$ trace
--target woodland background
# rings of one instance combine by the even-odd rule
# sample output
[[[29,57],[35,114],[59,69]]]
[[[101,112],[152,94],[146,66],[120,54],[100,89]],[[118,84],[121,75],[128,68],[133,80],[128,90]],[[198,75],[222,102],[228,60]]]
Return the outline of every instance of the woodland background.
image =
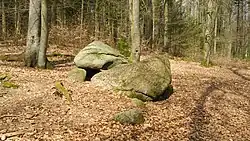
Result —
[[[208,61],[226,57],[228,59],[234,58],[245,59],[249,59],[250,53],[250,0],[141,0],[139,13],[140,19],[140,23],[141,47],[143,51],[162,51],[167,52],[171,55],[175,56],[184,57],[197,61]],[[128,57],[130,53],[131,39],[130,39],[129,4],[129,0],[48,0],[49,34],[49,44],[68,47],[73,46],[77,47],[84,46],[94,40],[101,40],[117,48]],[[29,11],[29,0],[1,0],[0,9],[1,18],[0,33],[0,41],[8,42],[13,45],[26,45],[25,39],[27,35]]]
[[[48,11],[49,41],[46,59],[56,66],[52,69],[43,70],[36,68],[24,67],[23,62],[24,57],[20,56],[27,48],[27,37],[29,25],[29,5],[32,1],[38,3],[39,0],[0,0],[0,74],[7,74],[0,81],[0,139],[5,140],[95,140],[148,140],[152,141],[165,140],[202,140],[207,141],[250,140],[250,134],[250,58],[250,0],[106,0],[48,0]],[[138,108],[131,99],[116,93],[101,89],[89,81],[81,82],[74,82],[68,79],[68,73],[75,67],[73,60],[76,54],[85,46],[95,40],[100,40],[118,49],[127,57],[131,55],[133,46],[131,30],[133,24],[131,20],[131,2],[139,2],[139,9],[135,10],[134,16],[139,18],[139,37],[140,46],[142,50],[142,59],[148,57],[152,53],[166,52],[170,54],[172,81],[174,92],[167,100],[152,102],[145,102],[145,107],[140,108],[144,111],[145,123],[140,125],[132,125],[120,124],[112,120],[114,115],[124,110]],[[68,105],[66,99],[58,96],[55,87],[55,82],[60,82],[72,95],[73,105]],[[13,83],[16,88],[3,87],[4,82]],[[217,64],[210,67],[202,67],[200,64],[206,65]]]

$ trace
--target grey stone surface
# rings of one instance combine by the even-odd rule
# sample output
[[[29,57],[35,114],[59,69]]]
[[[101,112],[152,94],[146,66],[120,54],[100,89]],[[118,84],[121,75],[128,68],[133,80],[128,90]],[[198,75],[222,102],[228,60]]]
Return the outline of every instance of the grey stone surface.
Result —
[[[121,123],[134,124],[139,124],[144,123],[145,119],[144,120],[143,112],[140,110],[136,109],[133,109],[129,110],[122,112],[119,113],[114,116],[114,120],[117,121]]]
[[[85,80],[86,76],[86,71],[83,69],[79,68],[75,68],[71,70],[68,74],[68,78],[75,82],[77,81],[78,82],[83,82]]]
[[[137,98],[143,101],[155,100],[161,96],[168,88],[171,83],[171,76],[170,63],[167,55],[157,55],[159,56],[154,56],[137,63],[120,65],[108,70],[101,72],[97,74],[91,79],[92,83],[106,88],[120,91],[124,94],[128,96],[133,98]]]
[[[75,65],[80,68],[99,69],[97,70],[104,69],[109,69],[119,64],[120,64],[128,63],[128,60],[124,56],[120,54],[118,50],[115,49],[100,41],[94,41],[81,50],[75,57],[74,60]]]

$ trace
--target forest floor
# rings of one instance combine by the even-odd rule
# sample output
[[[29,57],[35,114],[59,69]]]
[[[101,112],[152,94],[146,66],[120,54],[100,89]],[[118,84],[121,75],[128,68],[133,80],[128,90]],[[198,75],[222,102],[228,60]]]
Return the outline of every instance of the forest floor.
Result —
[[[181,140],[182,141],[188,140],[227,141],[250,141],[250,64],[215,66],[207,68],[200,66],[199,63],[176,60],[171,60],[171,69],[172,69],[174,93],[166,100],[157,102],[146,102],[146,106],[143,109],[145,117],[145,123],[140,125],[132,125],[120,124],[112,120],[114,114],[127,109],[135,108],[130,99],[109,91],[104,90],[95,86],[89,82],[80,83],[70,81],[67,77],[68,72],[74,67],[72,61],[72,52],[67,50],[56,50],[65,55],[55,56],[53,61],[56,65],[55,69],[51,70],[43,70],[23,67],[22,62],[12,61],[0,61],[0,73],[8,73],[12,76],[11,81],[20,86],[16,89],[11,89],[0,87],[0,136],[3,140],[6,138],[12,140],[78,140],[101,141],[103,140],[156,141],[162,140],[167,141]],[[53,94],[55,91],[54,86],[56,81],[62,82],[66,88],[72,92],[73,103],[69,106],[66,100]],[[1,48],[1,53],[13,52],[13,49]]]

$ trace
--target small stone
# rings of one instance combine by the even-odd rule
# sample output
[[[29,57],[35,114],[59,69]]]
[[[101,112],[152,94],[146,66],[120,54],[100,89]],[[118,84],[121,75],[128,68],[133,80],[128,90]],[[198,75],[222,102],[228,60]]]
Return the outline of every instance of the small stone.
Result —
[[[68,74],[68,78],[73,81],[75,82],[75,81],[79,82],[83,82],[85,80],[87,72],[83,69],[79,68],[75,68],[71,70]]]
[[[144,122],[145,120],[143,114],[144,113],[140,110],[136,109],[132,109],[127,111],[121,112],[119,113],[114,116],[114,120],[117,121],[121,123],[136,124],[140,124]]]

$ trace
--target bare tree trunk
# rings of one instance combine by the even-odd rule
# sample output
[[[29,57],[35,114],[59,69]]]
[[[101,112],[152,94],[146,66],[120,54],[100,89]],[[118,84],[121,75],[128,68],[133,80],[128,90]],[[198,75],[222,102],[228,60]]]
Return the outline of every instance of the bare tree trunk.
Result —
[[[119,39],[124,37],[121,36],[124,31],[124,30],[126,27],[127,26],[123,26],[121,25],[125,24],[125,20],[124,20],[126,16],[126,14],[124,12],[124,7],[121,3],[118,7],[118,10],[120,10],[120,18],[121,19],[117,20],[117,37],[116,42],[119,42]],[[117,43],[116,44],[118,47]]]
[[[125,22],[126,20],[125,25],[125,31],[126,35],[125,33],[126,37],[128,37],[128,40],[130,43],[131,39],[130,40],[131,35],[130,37],[131,31],[130,33],[131,27],[131,21],[130,23],[131,19],[131,14],[133,13],[130,13],[131,9],[129,8],[131,7],[130,2],[132,0],[127,0],[126,3],[126,9],[129,9],[128,16],[124,16],[125,18]]]
[[[107,31],[109,38],[110,42],[112,39],[112,25],[113,27],[112,22],[112,17],[111,19],[112,15],[112,11],[110,9],[106,10],[108,11],[107,14],[108,12],[107,21]],[[106,7],[113,7],[111,4],[110,0],[108,3],[108,6]]]
[[[117,14],[118,12],[117,7],[114,6],[113,10],[112,8],[113,13],[114,13],[116,14],[112,14],[112,24],[111,29],[112,33],[111,36],[111,40],[114,44],[116,47],[117,43],[118,31],[118,20],[116,12]]]
[[[229,2],[228,6],[229,5],[228,9],[227,13],[228,11],[228,16],[226,21],[227,21],[226,37],[228,39],[226,44],[227,52],[227,58],[230,59],[231,59],[232,55],[232,46],[233,48],[232,43],[232,39],[233,41],[232,36],[232,11],[233,13],[232,8],[232,2]]]
[[[141,51],[140,46],[140,34],[139,17],[139,0],[130,0],[131,3],[130,4],[131,8],[130,9],[132,14],[131,15],[131,35],[132,47],[131,58],[133,62],[137,62],[140,61],[140,55]]]
[[[240,47],[240,34],[241,36],[240,29],[240,12],[241,14],[240,9],[240,0],[237,0],[237,18],[236,33],[236,39],[235,48],[235,52],[234,50],[235,55],[239,53],[238,52]]]
[[[168,29],[169,19],[168,18],[169,14],[168,9],[169,11],[168,4],[167,0],[165,0],[164,5],[164,50],[167,50],[168,36]]]
[[[245,51],[245,58],[248,58],[249,57],[250,49],[250,0],[246,1],[248,2],[248,15],[247,13],[248,17],[248,35],[247,33],[248,39],[248,44]]]
[[[172,48],[174,47],[172,44],[172,34],[174,30],[175,29],[170,28],[172,29],[169,28],[169,24],[172,23],[173,11],[175,7],[174,0],[167,0],[168,12],[168,28],[167,26],[168,30],[166,31],[168,31],[167,35],[169,36],[167,36],[168,40],[168,52],[170,53],[174,53],[175,49],[176,48]]]
[[[95,40],[98,40],[99,38],[100,27],[99,26],[99,15],[98,11],[99,7],[99,0],[95,0],[95,16],[94,14],[95,18]]]
[[[2,35],[3,39],[5,39],[7,35],[7,29],[6,25],[7,27],[6,23],[6,19],[5,6],[5,0],[2,0],[1,4],[2,8],[1,13],[2,11]]]
[[[81,3],[81,10],[80,23],[80,44],[82,44],[82,34],[83,30],[84,16],[84,12],[83,14],[84,6],[84,0],[82,0]]]
[[[27,44],[27,48],[26,48],[24,60],[25,60],[25,65],[29,67],[34,67],[37,65],[38,55],[40,44],[40,21],[41,1],[39,0],[30,0],[29,9],[29,20],[28,27]]]
[[[15,35],[17,38],[20,34],[20,30],[21,26],[20,25],[20,17],[19,6],[20,2],[19,4],[18,0],[15,0]]]
[[[130,42],[132,43],[132,33],[134,33],[133,19],[133,0],[129,0],[129,14],[130,28]],[[132,46],[132,44],[130,45]]]
[[[214,15],[214,36],[213,41],[214,39],[213,44],[213,48],[214,50],[213,52],[216,56],[217,52],[217,34],[218,20],[218,13],[217,15],[218,11],[218,4],[217,6],[215,2],[214,1],[216,9],[213,15]]]
[[[153,0],[144,0],[146,1],[145,4],[147,6],[146,13],[144,16],[144,39],[148,42],[146,42],[150,49],[151,47],[152,49],[152,36],[153,26],[152,11],[152,6],[151,1]]]
[[[113,34],[113,40],[115,47],[117,45],[118,31],[118,25],[117,20],[113,20],[113,27],[112,25],[113,29],[112,32],[113,32],[112,36]]]
[[[205,49],[204,64],[205,66],[209,66],[210,62],[211,48],[212,39],[211,35],[211,31],[212,19],[213,19],[212,16],[212,6],[213,8],[212,0],[209,0],[208,3],[206,18],[207,19],[206,24],[207,22],[205,30],[205,38],[204,51]]]
[[[240,43],[239,54],[240,58],[244,58],[244,56],[245,50],[244,50],[246,46],[245,45],[245,31],[243,30],[244,26],[244,17],[245,13],[244,8],[244,1],[242,0],[240,0]]]
[[[63,9],[62,22],[62,27],[65,27],[67,22],[66,13],[66,0],[63,0]]]
[[[51,21],[52,25],[56,25],[56,21],[57,17],[56,18],[57,10],[57,0],[53,0],[52,2],[51,11],[52,11],[51,16]]]
[[[41,7],[41,36],[39,53],[38,58],[38,67],[42,68],[46,68],[47,59],[46,57],[46,53],[48,45],[48,17],[47,15],[48,11],[47,6],[48,8],[47,4],[47,0],[42,0]]]
[[[153,22],[153,27],[152,36],[152,40],[153,44],[152,42],[152,47],[155,48],[155,46],[156,46],[159,33],[159,12],[160,14],[159,10],[160,8],[159,4],[159,0],[152,0],[152,14],[153,18],[152,16]]]
[[[246,32],[244,30],[244,24],[245,20],[244,22],[245,13],[244,6],[245,8],[244,2],[246,1],[241,0],[240,11],[240,50],[239,54],[240,52],[240,57],[243,58],[244,58],[246,45],[245,44],[245,34]]]

